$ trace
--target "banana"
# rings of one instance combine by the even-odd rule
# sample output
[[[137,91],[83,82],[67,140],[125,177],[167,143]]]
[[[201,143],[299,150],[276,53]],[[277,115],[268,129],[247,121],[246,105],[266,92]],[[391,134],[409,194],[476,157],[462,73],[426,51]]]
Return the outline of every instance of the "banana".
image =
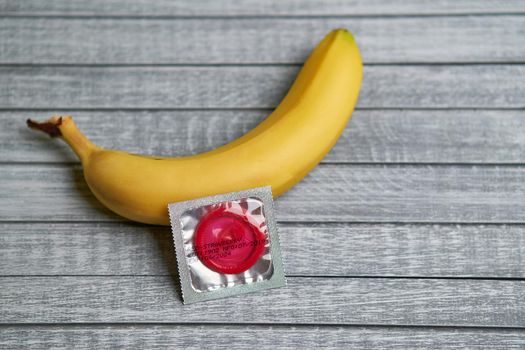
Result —
[[[95,145],[81,133],[70,116],[60,117],[56,116],[42,123],[27,120],[29,126],[64,139],[81,160],[85,179],[95,197],[106,206],[118,214],[134,221],[151,224],[169,225],[167,204],[212,195],[270,185],[274,196],[278,196],[296,184],[312,170],[331,149],[346,126],[357,101],[363,74],[361,57],[353,36],[343,28],[331,32],[319,43],[305,63],[289,92],[272,114],[255,128],[236,140],[213,150],[192,156],[170,158],[142,156],[115,150],[108,150]]]

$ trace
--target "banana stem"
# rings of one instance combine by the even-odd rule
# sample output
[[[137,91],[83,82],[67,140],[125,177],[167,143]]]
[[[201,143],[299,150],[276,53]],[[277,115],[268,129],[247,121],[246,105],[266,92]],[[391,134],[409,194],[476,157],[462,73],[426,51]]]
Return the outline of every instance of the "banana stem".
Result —
[[[58,137],[62,136],[62,134],[58,126],[62,124],[62,118],[58,116],[58,119],[53,119],[53,118],[47,121],[43,122],[37,122],[30,119],[27,119],[27,126],[31,128],[39,130],[47,134],[51,137]]]
[[[38,122],[28,119],[27,122],[28,127],[39,130],[47,134],[51,137],[61,137],[65,142],[67,142],[83,163],[84,163],[88,160],[91,153],[99,147],[92,143],[77,127],[70,116],[63,117],[59,116],[55,116],[43,122]]]

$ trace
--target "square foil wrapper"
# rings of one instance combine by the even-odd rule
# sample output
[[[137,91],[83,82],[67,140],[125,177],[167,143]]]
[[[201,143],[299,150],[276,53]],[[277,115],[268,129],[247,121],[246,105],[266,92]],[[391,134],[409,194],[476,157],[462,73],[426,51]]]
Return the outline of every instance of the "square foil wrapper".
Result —
[[[286,284],[276,224],[274,216],[273,200],[270,186],[230,193],[170,204],[168,206],[177,260],[183,300],[184,304],[214,299],[266,289],[280,287]]]

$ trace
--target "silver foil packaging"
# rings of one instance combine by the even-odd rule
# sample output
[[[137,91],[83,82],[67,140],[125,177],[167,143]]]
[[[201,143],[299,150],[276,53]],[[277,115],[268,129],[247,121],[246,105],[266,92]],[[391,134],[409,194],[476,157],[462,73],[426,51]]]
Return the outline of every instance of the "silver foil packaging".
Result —
[[[224,194],[187,201],[169,204],[169,211],[184,304],[214,299],[265,289],[280,287],[286,284],[276,224],[273,212],[273,201],[270,187],[262,187],[249,190]]]

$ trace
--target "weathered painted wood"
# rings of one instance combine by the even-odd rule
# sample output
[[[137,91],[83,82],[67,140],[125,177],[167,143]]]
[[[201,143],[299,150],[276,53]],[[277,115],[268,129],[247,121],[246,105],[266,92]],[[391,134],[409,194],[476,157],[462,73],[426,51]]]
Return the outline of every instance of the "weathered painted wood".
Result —
[[[523,62],[525,55],[525,36],[521,34],[525,24],[525,16],[470,16],[466,17],[405,18],[327,19],[233,19],[226,21],[221,19],[207,20],[194,19],[182,20],[154,19],[147,20],[125,19],[4,18],[0,23],[0,30],[4,39],[0,44],[0,63],[107,64],[181,64],[289,63],[302,63],[315,45],[332,29],[343,27],[353,32],[361,49],[364,63],[450,62]]]
[[[85,1],[79,0],[49,0],[44,2],[36,0],[14,1],[0,0],[0,11],[6,15],[54,15],[65,16],[72,15],[81,16],[85,15],[110,16],[247,16],[347,16],[374,15],[412,15],[445,14],[500,13],[520,13],[525,12],[525,6],[521,1],[497,0],[485,0],[481,2],[473,0],[440,0],[436,1],[428,0],[421,1],[413,0],[393,2],[386,0],[354,0],[350,1],[334,0],[326,0],[302,1],[298,0],[278,1],[267,1],[247,0],[241,1],[229,0],[218,2],[210,0],[196,2],[161,0],[154,1],[142,0],[133,0],[129,1],[119,0],[108,1],[100,0]]]
[[[3,301],[1,323],[136,322],[182,323],[193,322],[243,323],[351,324],[481,326],[512,327],[525,327],[525,280],[465,280],[362,278],[317,278],[289,277],[287,287],[209,302],[183,305],[176,289],[178,276],[156,276],[60,277],[50,276],[46,277],[0,277],[0,296]]]
[[[278,66],[211,67],[59,67],[36,66],[22,67],[2,66],[0,70],[0,108],[219,108],[274,108],[284,96],[298,71],[298,67]],[[519,108],[525,106],[523,99],[525,92],[525,65],[464,65],[424,66],[377,66],[365,67],[363,84],[358,106],[362,108],[452,108],[456,107],[493,108]]]
[[[298,187],[277,201],[287,272],[291,276],[287,288],[189,306],[181,306],[168,229],[130,224],[104,210],[87,190],[78,165],[50,165],[45,162],[73,162],[70,151],[25,129],[24,118],[49,115],[35,109],[111,109],[107,111],[80,111],[77,121],[103,145],[152,154],[181,154],[199,152],[231,140],[256,124],[282,98],[308,51],[329,28],[344,25],[355,31],[367,63],[457,63],[524,62],[523,18],[508,13],[525,13],[523,1],[407,1],[395,3],[386,0],[233,2],[129,1],[4,1],[0,1],[0,63],[15,63],[0,68],[0,117],[0,162],[40,162],[36,164],[0,165],[0,276],[0,347],[126,347],[130,348],[227,346],[234,348],[255,343],[261,348],[287,347],[378,348],[521,348],[525,346],[524,214],[525,168],[521,166],[419,165],[322,165]],[[524,163],[523,113],[519,111],[396,111],[360,110],[327,161],[339,163]],[[525,65],[442,65],[367,65],[360,108],[523,108]],[[58,66],[24,66],[19,63],[50,63]],[[161,67],[120,64],[184,64]],[[308,224],[312,221],[349,221],[345,223]],[[108,67],[90,67],[85,64],[116,64]],[[181,130],[178,136],[157,130]],[[445,222],[494,223],[453,225]],[[137,111],[133,108],[180,110]],[[212,322],[238,325],[197,325]],[[363,224],[358,221],[398,223]],[[455,326],[496,327],[480,329]],[[182,324],[152,325],[147,322]],[[242,19],[243,14],[260,18]]]
[[[281,221],[295,221],[407,222],[439,223],[444,222],[525,223],[525,167],[509,166],[443,166],[323,165],[318,167],[298,185],[276,201],[277,219]],[[0,221],[12,220],[31,221],[47,220],[52,221],[117,221],[122,219],[103,208],[89,191],[84,181],[80,167],[76,165],[29,165],[4,165],[0,167],[0,197],[4,203],[0,216]]]
[[[479,110],[356,110],[351,121],[334,148],[325,158],[323,162],[382,163],[508,163],[525,164],[525,113],[520,110],[483,111]],[[125,150],[134,153],[153,155],[180,156],[207,151],[237,138],[254,127],[269,114],[272,110],[251,110],[135,111],[71,111],[61,112],[73,115],[80,128],[96,143],[108,148]],[[0,162],[76,162],[78,158],[73,153],[65,150],[67,146],[59,141],[51,140],[45,135],[28,130],[24,123],[27,117],[42,120],[50,116],[52,111],[0,111]]]
[[[307,225],[282,223],[279,228],[287,275],[322,276],[410,276],[441,277],[507,278],[525,278],[525,225],[416,225],[362,224]],[[60,223],[43,223],[17,224],[0,224],[0,255],[2,259],[0,275],[162,275],[175,274],[176,268],[170,228],[128,224]]]
[[[204,349],[220,348],[237,349],[246,349],[247,345],[256,343],[257,349],[274,349],[277,343],[280,349],[312,348],[333,349],[351,348],[396,349],[442,349],[445,344],[448,349],[462,349],[475,347],[495,349],[522,349],[525,345],[525,330],[466,329],[462,328],[454,329],[395,327],[353,327],[297,326],[292,327],[275,325],[264,326],[166,325],[131,325],[99,326],[93,325],[51,326],[5,326],[1,328],[0,346],[9,349],[50,349],[65,348],[86,349],[114,347],[123,348],[142,348],[155,349],[159,348]]]

